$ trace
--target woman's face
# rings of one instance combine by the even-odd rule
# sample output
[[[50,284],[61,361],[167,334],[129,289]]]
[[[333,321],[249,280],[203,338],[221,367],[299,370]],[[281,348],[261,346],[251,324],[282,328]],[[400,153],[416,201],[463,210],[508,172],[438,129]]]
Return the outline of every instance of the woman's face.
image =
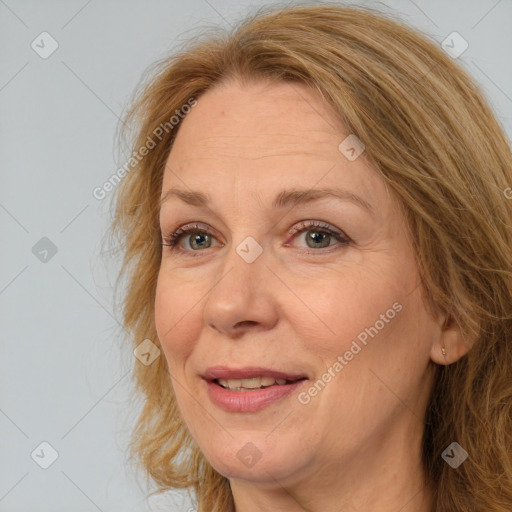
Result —
[[[370,167],[364,151],[353,136],[340,145],[350,135],[312,89],[300,84],[252,82],[244,86],[230,81],[204,94],[182,123],[167,162],[163,183],[160,221],[164,239],[180,227],[190,226],[193,232],[179,236],[175,247],[164,246],[156,293],[156,326],[180,409],[191,434],[213,467],[236,484],[292,485],[301,482],[339,482],[382,471],[392,474],[396,464],[417,469],[424,413],[433,379],[430,355],[441,334],[441,321],[430,316],[422,302],[419,274],[397,203],[378,173]],[[254,391],[224,389],[214,378],[233,388],[258,386]],[[340,196],[315,193],[328,188]],[[170,188],[183,193],[168,195]],[[386,467],[374,463],[385,459]],[[295,381],[285,384],[275,378]]]

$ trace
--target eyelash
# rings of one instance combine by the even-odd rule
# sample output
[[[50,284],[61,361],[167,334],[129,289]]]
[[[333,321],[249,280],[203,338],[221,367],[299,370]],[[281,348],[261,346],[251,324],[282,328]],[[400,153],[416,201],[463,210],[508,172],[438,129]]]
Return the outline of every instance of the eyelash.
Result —
[[[198,223],[193,225],[186,225],[163,237],[163,241],[160,245],[169,247],[169,250],[173,252],[191,253],[197,253],[192,255],[194,257],[200,256],[201,250],[197,251],[181,249],[177,246],[183,236],[193,233],[212,235],[208,229],[202,229]],[[322,233],[326,233],[336,239],[342,247],[349,245],[353,241],[342,232],[334,231],[329,225],[319,221],[302,221],[291,230],[287,235],[292,236],[311,230]],[[325,250],[334,247],[329,245],[325,248],[312,249],[304,251],[307,254],[319,254],[319,252],[332,252],[332,250],[328,251]]]

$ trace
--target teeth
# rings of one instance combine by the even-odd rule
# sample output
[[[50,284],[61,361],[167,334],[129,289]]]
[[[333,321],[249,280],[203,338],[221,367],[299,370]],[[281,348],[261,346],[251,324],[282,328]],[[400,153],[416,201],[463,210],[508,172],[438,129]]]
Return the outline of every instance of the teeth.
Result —
[[[261,377],[261,385],[264,386],[268,386],[272,385],[277,381],[272,377]]]
[[[286,385],[286,379],[277,379],[267,376],[263,377],[258,377],[243,379],[217,379],[217,381],[222,387],[227,388],[231,390],[252,389],[257,389],[263,387],[267,387],[275,384],[282,385]]]
[[[240,388],[241,386],[241,382],[243,382],[239,379],[217,379],[218,383],[222,386],[228,388]]]

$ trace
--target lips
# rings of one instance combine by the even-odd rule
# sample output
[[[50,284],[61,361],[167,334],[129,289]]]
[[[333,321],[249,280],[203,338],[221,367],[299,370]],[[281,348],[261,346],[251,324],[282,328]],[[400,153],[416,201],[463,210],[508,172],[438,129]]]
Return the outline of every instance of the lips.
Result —
[[[208,368],[201,376],[205,384],[207,393],[213,404],[227,412],[240,413],[257,412],[277,402],[284,400],[302,387],[308,378],[304,373],[284,371],[255,366],[239,368],[232,368],[225,366],[214,366]]]
[[[239,379],[250,379],[260,377],[270,377],[276,379],[280,379],[292,382],[299,380],[309,378],[303,373],[287,372],[261,367],[255,367],[255,366],[240,368],[230,368],[226,366],[214,366],[207,369],[202,376],[207,381]]]

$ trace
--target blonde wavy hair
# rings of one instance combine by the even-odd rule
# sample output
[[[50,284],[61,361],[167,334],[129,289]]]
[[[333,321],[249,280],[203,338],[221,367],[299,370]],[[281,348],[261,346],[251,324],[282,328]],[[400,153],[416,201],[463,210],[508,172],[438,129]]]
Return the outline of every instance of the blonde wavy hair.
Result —
[[[130,334],[132,348],[148,337],[159,347],[154,320],[154,300],[161,255],[158,209],[165,163],[180,125],[169,126],[170,117],[206,91],[230,78],[299,82],[315,89],[366,147],[366,155],[395,192],[406,214],[428,305],[436,312],[448,313],[474,343],[466,355],[449,366],[436,365],[436,377],[427,411],[423,445],[423,467],[435,493],[433,511],[511,512],[512,502],[512,202],[505,193],[512,185],[512,159],[508,139],[480,89],[465,69],[425,36],[390,15],[367,7],[342,6],[327,3],[312,5],[266,7],[244,19],[230,32],[205,30],[172,55],[157,62],[139,84],[123,120],[133,131],[120,133],[135,155],[151,139],[157,144],[131,166],[113,194],[111,239],[123,257],[119,279],[125,278],[122,306],[124,327]],[[133,379],[143,405],[132,433],[130,455],[158,487],[152,494],[180,488],[194,491],[199,512],[233,512],[234,506],[229,481],[211,467],[190,435],[177,405],[164,356],[147,366],[134,359]],[[470,454],[467,460],[455,470],[445,463],[440,454],[455,440]],[[167,128],[155,142],[155,131],[164,124]]]

